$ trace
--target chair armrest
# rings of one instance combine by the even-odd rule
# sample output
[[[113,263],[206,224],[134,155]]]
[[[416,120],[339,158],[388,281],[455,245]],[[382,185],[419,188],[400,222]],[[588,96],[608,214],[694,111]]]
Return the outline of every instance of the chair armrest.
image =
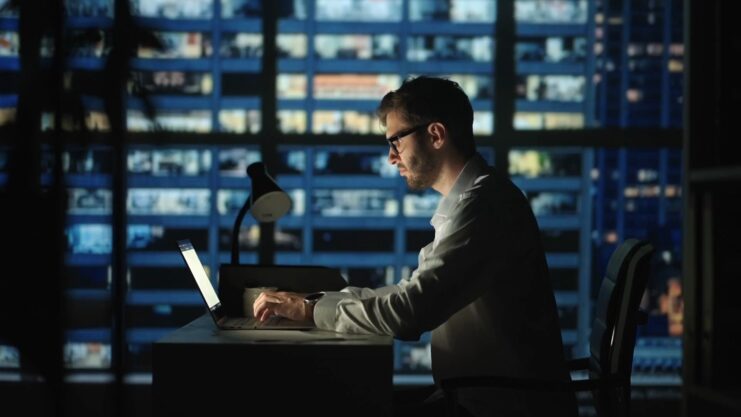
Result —
[[[584,370],[588,369],[589,365],[589,358],[576,358],[578,359],[573,359],[568,361],[567,364],[569,371]]]

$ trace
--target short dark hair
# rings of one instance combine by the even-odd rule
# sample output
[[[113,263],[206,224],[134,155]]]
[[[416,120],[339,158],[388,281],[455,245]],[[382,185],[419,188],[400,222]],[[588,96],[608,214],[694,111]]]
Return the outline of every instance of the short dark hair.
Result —
[[[425,76],[406,79],[399,88],[386,94],[381,101],[376,112],[381,123],[385,128],[387,115],[393,111],[397,111],[403,119],[413,125],[435,122],[440,122],[445,126],[454,145],[465,158],[470,157],[475,151],[475,144],[473,136],[473,110],[468,97],[457,83],[448,79]]]

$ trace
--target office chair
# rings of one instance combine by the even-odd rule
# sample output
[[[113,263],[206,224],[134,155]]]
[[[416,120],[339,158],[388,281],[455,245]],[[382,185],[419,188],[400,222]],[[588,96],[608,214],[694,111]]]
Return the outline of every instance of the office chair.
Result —
[[[590,378],[570,381],[543,380],[484,375],[442,379],[441,385],[446,397],[448,415],[458,416],[457,393],[460,388],[491,387],[545,392],[570,391],[592,391],[597,415],[603,417],[625,417],[629,416],[630,390],[630,381],[637,326],[646,322],[647,315],[638,308],[647,284],[650,268],[650,259],[655,249],[648,242],[630,238],[621,244],[610,257],[605,275],[599,290],[590,341],[590,357],[568,361],[569,371],[588,370]]]

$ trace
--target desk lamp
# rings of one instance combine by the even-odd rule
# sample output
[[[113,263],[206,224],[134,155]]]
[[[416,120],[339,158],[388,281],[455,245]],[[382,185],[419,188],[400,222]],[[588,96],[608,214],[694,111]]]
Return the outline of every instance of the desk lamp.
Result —
[[[292,203],[288,194],[279,187],[274,180],[267,172],[265,165],[261,162],[256,162],[249,165],[247,169],[247,173],[251,180],[252,190],[250,195],[236,217],[235,223],[233,227],[232,238],[231,265],[239,265],[239,232],[243,219],[247,212],[251,209],[252,216],[260,223],[267,223],[274,222],[283,216],[291,209]]]

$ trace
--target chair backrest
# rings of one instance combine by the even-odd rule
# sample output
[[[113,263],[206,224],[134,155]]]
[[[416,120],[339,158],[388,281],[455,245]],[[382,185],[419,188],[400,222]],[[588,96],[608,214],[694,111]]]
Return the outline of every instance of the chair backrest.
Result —
[[[650,268],[650,259],[655,249],[648,242],[635,239],[626,239],[615,251],[610,258],[604,278],[600,287],[596,303],[596,308],[590,340],[590,373],[592,377],[613,376],[629,380],[632,369],[632,364],[639,313],[639,305],[647,284]]]

